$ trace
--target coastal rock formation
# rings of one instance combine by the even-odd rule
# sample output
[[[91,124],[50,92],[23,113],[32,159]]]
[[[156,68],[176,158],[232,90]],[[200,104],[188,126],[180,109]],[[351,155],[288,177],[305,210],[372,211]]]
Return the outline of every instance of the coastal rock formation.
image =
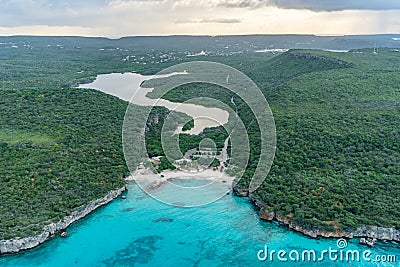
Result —
[[[235,194],[236,195],[240,197],[249,197],[249,189],[247,188],[240,188],[236,186],[234,188],[233,186],[233,191]]]
[[[367,238],[360,238],[359,244],[366,245],[370,247],[373,247],[377,241],[377,239]]]
[[[64,238],[68,236],[68,234],[65,230],[64,232],[62,232],[60,236]]]
[[[271,211],[270,212],[267,208],[264,208],[260,209],[259,215],[262,220],[271,221],[275,218],[275,212]]]
[[[84,217],[99,207],[104,205],[110,202],[116,198],[124,192],[127,188],[126,184],[124,187],[111,191],[104,197],[90,202],[85,206],[78,210],[72,212],[70,216],[67,216],[62,220],[56,223],[52,223],[48,225],[43,228],[43,232],[35,236],[22,238],[18,238],[10,240],[0,240],[0,255],[8,253],[15,253],[38,246],[50,238],[56,233],[65,229],[73,223]]]
[[[274,212],[260,199],[256,196],[250,193],[249,196],[252,201],[256,206],[260,208],[259,214],[260,218],[264,220],[269,221],[275,220],[284,224],[288,226],[289,228],[313,238],[322,237],[343,238],[354,238],[358,237],[371,239],[374,240],[383,240],[400,242],[400,230],[392,228],[386,228],[375,226],[361,226],[356,229],[352,231],[348,231],[340,229],[333,231],[328,231],[316,229],[309,229],[305,228],[301,225],[293,221],[290,216],[283,216]]]

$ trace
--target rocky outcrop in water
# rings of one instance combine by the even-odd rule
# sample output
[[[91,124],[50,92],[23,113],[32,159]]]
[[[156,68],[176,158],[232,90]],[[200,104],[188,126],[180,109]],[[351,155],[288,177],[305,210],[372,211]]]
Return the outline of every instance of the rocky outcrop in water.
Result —
[[[153,220],[154,223],[163,222],[173,222],[173,219],[164,217],[160,218]]]
[[[12,253],[16,253],[25,250],[33,248],[43,243],[47,240],[52,237],[57,233],[65,229],[73,223],[79,220],[87,215],[99,207],[109,203],[123,193],[127,189],[127,185],[119,189],[111,191],[104,197],[90,202],[82,208],[76,211],[72,212],[70,216],[67,216],[62,220],[56,223],[52,223],[44,227],[44,231],[36,236],[22,238],[18,238],[10,240],[0,240],[0,254]]]
[[[241,188],[238,186],[234,186],[233,188],[233,192],[234,192],[236,196],[243,197],[248,197],[249,195],[249,189],[245,188]]]
[[[256,206],[260,208],[259,215],[261,219],[268,221],[276,220],[288,226],[289,228],[313,238],[321,237],[346,238],[354,238],[358,237],[371,239],[374,240],[383,240],[400,242],[400,230],[392,228],[387,228],[375,226],[361,226],[356,229],[352,231],[342,230],[344,229],[338,229],[334,231],[328,231],[317,229],[310,229],[306,228],[299,224],[295,222],[288,216],[282,216],[272,210],[260,199],[254,195],[250,193],[249,196],[252,201]]]

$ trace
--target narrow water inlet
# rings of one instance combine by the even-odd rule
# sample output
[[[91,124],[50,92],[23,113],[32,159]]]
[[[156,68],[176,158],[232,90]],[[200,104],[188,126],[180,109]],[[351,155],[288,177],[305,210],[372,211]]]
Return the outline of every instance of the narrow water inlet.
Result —
[[[194,127],[184,133],[191,134],[199,134],[206,128],[211,128],[226,124],[228,122],[229,114],[227,111],[219,108],[211,108],[195,104],[183,103],[176,103],[163,99],[152,99],[146,96],[150,92],[152,92],[153,88],[142,88],[140,85],[147,80],[159,78],[165,78],[174,75],[179,75],[179,73],[175,73],[167,75],[146,76],[136,73],[115,73],[98,75],[93,83],[82,84],[77,88],[88,88],[95,89],[108,94],[112,95],[136,105],[145,106],[161,106],[171,110],[181,112],[186,114],[194,119]]]

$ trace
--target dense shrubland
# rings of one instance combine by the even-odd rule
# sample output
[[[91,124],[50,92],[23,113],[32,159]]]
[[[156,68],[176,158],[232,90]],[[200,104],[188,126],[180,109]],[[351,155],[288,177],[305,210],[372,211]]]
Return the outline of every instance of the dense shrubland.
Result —
[[[277,153],[270,173],[261,187],[255,192],[270,208],[283,215],[288,215],[306,227],[330,229],[334,226],[349,228],[364,224],[399,228],[400,156],[399,137],[400,121],[400,69],[399,65],[400,53],[384,48],[375,56],[371,48],[342,54],[317,51],[293,50],[269,60],[270,55],[248,53],[200,58],[225,63],[242,71],[255,81],[264,93],[274,114],[277,130]],[[129,174],[123,156],[121,142],[121,131],[126,105],[123,101],[96,91],[69,88],[74,85],[92,80],[97,74],[135,70],[142,73],[154,73],[169,65],[189,59],[183,58],[161,64],[134,64],[122,60],[128,54],[150,58],[160,51],[110,50],[98,51],[103,46],[101,38],[89,46],[46,47],[45,38],[41,47],[12,49],[0,48],[0,193],[0,239],[31,235],[40,231],[43,225],[58,220],[76,208],[124,184],[123,177]],[[234,97],[238,112],[249,132],[251,153],[249,164],[239,186],[246,187],[257,164],[259,153],[259,135],[258,126],[250,109],[240,98]],[[172,90],[164,97],[172,101],[184,101],[197,96],[214,97],[235,109],[231,101],[232,93],[214,86],[190,85]],[[158,135],[159,125],[151,122],[155,115],[160,123],[169,112],[164,109],[155,109],[152,113],[146,137],[148,151],[153,156],[163,156]],[[180,145],[182,153],[197,146],[204,137],[212,138],[220,149],[228,133],[217,128],[205,130],[202,137],[181,134]],[[163,168],[168,166],[164,159]],[[192,127],[191,122],[185,128]]]

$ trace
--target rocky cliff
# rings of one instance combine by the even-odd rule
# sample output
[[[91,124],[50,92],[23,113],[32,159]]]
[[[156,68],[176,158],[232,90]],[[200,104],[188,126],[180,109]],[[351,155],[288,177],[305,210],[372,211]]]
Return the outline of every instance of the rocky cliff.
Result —
[[[270,221],[275,220],[280,222],[288,226],[289,228],[302,233],[310,237],[316,238],[319,237],[325,237],[342,238],[340,237],[351,238],[362,237],[374,239],[381,240],[395,241],[400,242],[400,230],[392,228],[386,228],[374,226],[362,226],[352,231],[347,231],[342,229],[338,229],[334,231],[328,231],[317,229],[308,229],[303,227],[291,219],[290,216],[282,216],[269,209],[265,203],[247,190],[239,188],[234,188],[235,194],[241,197],[249,197],[252,201],[260,210],[259,215],[262,220]]]
[[[90,202],[85,206],[71,213],[71,215],[67,216],[62,220],[56,223],[52,223],[47,225],[43,228],[43,232],[35,236],[22,238],[18,238],[10,240],[0,240],[0,255],[8,253],[15,253],[19,252],[23,250],[30,249],[39,245],[43,243],[50,238],[55,234],[60,231],[65,229],[73,223],[84,217],[99,207],[104,205],[110,202],[124,192],[127,188],[127,185],[119,189],[111,191],[104,197],[100,199],[94,200]]]

